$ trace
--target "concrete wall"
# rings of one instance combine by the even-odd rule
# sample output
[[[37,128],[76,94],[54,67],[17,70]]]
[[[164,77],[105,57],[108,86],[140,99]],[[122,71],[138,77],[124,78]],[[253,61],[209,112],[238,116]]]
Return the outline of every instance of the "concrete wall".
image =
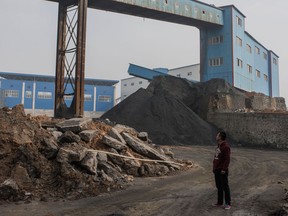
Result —
[[[288,125],[288,114],[282,113],[216,113],[208,113],[208,121],[218,127],[226,131],[229,138],[233,140],[236,144],[249,147],[272,148],[283,149],[288,150],[288,135],[287,131]]]

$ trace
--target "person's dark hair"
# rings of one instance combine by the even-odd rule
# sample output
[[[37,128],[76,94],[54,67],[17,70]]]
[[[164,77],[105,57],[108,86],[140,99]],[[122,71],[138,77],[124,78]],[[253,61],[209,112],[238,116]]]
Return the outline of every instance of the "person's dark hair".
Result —
[[[220,131],[222,132],[219,132],[219,135],[222,140],[225,140],[226,138],[226,133],[224,131]]]

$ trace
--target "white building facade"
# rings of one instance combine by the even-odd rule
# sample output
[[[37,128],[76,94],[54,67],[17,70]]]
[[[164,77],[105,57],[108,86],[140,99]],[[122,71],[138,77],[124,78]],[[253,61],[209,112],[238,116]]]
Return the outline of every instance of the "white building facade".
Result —
[[[132,77],[130,78],[122,79],[121,82],[121,101],[122,101],[129,96],[135,92],[139,89],[142,88],[146,89],[148,86],[150,82],[148,80],[141,78],[136,77]],[[173,76],[182,78],[195,82],[199,82],[200,80],[200,64],[195,64],[193,65],[185,66],[168,70],[167,74]]]

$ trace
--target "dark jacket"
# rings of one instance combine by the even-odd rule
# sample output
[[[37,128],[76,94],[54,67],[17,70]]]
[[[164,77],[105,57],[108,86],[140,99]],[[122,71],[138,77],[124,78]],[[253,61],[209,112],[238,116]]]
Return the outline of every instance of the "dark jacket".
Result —
[[[215,172],[217,170],[223,170],[228,171],[228,169],[230,161],[230,152],[231,152],[229,144],[225,141],[223,141],[220,145],[219,143],[217,147],[215,150],[215,154],[213,162],[213,172]]]

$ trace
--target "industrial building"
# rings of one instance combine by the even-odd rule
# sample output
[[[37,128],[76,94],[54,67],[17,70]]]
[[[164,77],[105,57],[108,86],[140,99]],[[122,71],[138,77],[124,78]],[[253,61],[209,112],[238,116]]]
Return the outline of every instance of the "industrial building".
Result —
[[[147,88],[150,82],[153,78],[153,76],[162,75],[169,75],[188,79],[189,80],[195,82],[199,82],[200,80],[200,64],[197,64],[170,69],[162,68],[157,68],[152,70],[142,67],[136,65],[130,64],[128,71],[131,75],[137,75],[136,76],[124,79],[121,80],[121,100],[123,100],[130,95],[135,92],[140,88]],[[138,70],[137,74],[135,74],[136,72]],[[129,72],[131,69],[131,73]],[[151,77],[148,75],[152,75]]]
[[[279,97],[279,71],[278,56],[273,51],[268,49],[246,31],[245,30],[245,15],[233,5],[232,5],[222,7],[224,25],[219,28],[204,28],[200,29],[200,59],[202,70],[201,68],[200,81],[206,81],[215,78],[220,78],[224,79],[232,85],[238,88],[251,92],[259,92],[272,97]],[[202,13],[206,13],[204,10]]]
[[[161,75],[171,75],[188,79],[189,80],[204,82],[214,78],[219,78],[224,79],[233,86],[249,92],[258,92],[273,97],[279,97],[279,57],[273,51],[268,49],[245,30],[245,15],[233,5],[218,7],[209,5],[209,7],[201,7],[196,5],[192,11],[199,20],[213,20],[214,15],[223,22],[223,25],[216,27],[203,27],[199,28],[200,32],[200,64],[196,64],[192,69],[188,66],[170,70],[167,74]],[[155,76],[160,74],[152,70],[135,65],[130,65],[128,70],[129,74],[143,79],[150,80]],[[216,15],[215,9],[219,9],[222,13]],[[130,95],[126,91],[125,95]],[[134,91],[136,89],[134,85]]]
[[[4,72],[0,72],[0,106],[12,107],[18,104],[23,104],[24,108],[27,113],[53,115],[55,95],[55,76],[48,76],[29,74],[24,74]],[[100,115],[114,106],[115,96],[115,85],[119,81],[111,80],[85,79],[84,110],[86,115],[91,115],[95,116]],[[65,95],[65,104],[70,105],[74,95]],[[68,86],[67,92],[72,87]]]

